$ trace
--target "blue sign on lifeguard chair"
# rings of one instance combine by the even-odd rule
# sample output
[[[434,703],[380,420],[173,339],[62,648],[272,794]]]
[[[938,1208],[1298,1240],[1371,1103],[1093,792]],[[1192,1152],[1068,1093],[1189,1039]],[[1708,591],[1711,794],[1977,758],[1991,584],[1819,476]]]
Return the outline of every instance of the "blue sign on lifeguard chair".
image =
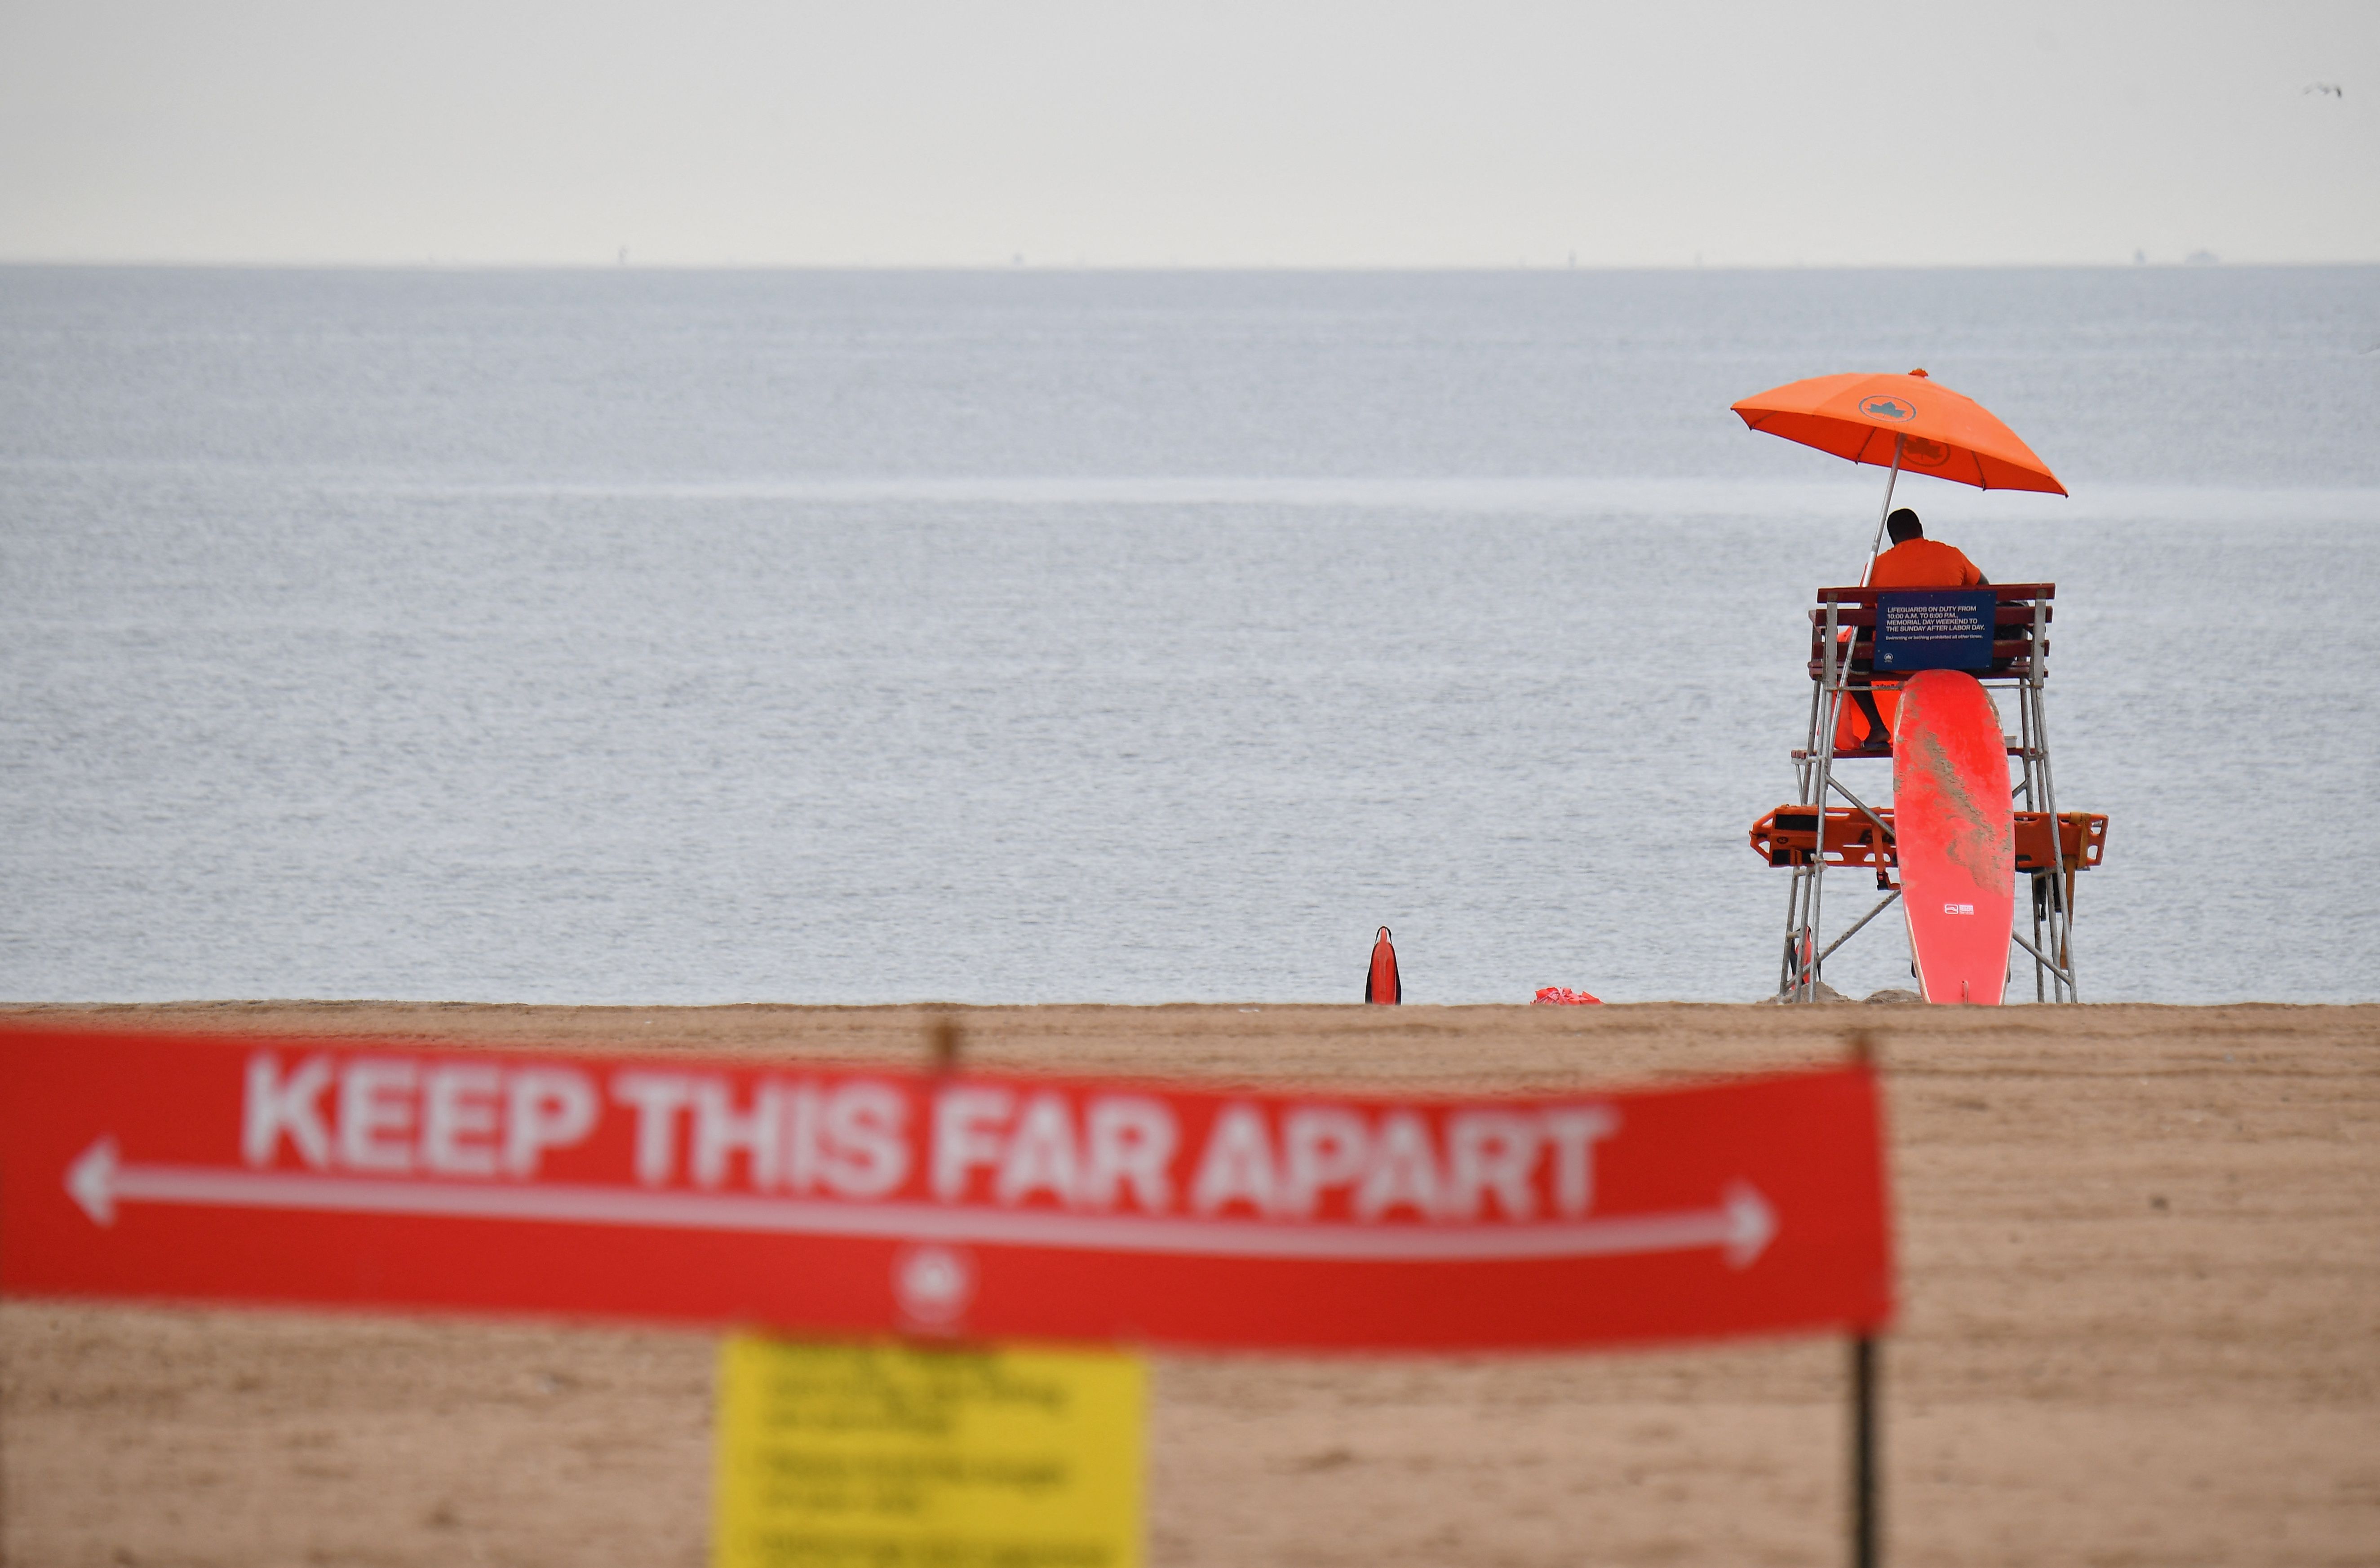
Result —
[[[1981,671],[1991,665],[1997,595],[1988,589],[1890,591],[1878,594],[1874,667],[1877,672],[1904,673],[1933,669]]]

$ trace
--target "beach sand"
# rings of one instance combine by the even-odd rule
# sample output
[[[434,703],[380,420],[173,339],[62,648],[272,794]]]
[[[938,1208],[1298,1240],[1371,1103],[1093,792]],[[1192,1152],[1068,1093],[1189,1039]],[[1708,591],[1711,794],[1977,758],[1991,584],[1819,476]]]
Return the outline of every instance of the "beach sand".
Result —
[[[2049,1008],[1635,1005],[1597,1008],[1040,1007],[955,1010],[971,1062],[1249,1083],[1384,1084],[1440,1090],[1619,1084],[1841,1058],[1850,1029],[1871,1029],[1886,1069],[1905,1309],[1883,1354],[1887,1534],[1891,1561],[1947,1564],[2380,1564],[2380,1007]],[[510,1323],[11,1304],[0,1308],[0,1498],[8,1564],[687,1564],[705,1559],[711,1339],[700,1334]],[[1844,1560],[1846,1348],[1837,1340],[1594,1355],[1403,1359],[1160,1355],[1151,1436],[1151,1561],[1160,1565],[1834,1563]],[[0,1010],[81,1025],[918,1062],[936,1010],[619,1008],[274,1003]]]

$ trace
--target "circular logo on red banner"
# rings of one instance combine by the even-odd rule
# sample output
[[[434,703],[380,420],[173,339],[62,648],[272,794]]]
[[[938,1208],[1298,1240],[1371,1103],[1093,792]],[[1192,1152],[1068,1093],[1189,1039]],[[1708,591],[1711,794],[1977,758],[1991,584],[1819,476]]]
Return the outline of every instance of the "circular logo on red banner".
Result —
[[[902,1309],[910,1319],[928,1327],[943,1327],[957,1321],[974,1295],[975,1278],[971,1262],[962,1250],[929,1245],[906,1249],[894,1261],[894,1290]]]

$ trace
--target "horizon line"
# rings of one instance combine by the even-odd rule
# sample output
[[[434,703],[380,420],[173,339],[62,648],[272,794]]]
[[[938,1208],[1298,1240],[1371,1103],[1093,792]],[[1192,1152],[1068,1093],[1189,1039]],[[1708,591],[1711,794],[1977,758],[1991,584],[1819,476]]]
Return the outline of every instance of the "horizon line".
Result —
[[[1548,273],[2044,272],[2052,271],[2192,272],[2361,269],[2380,267],[2380,257],[2359,260],[2228,260],[2204,254],[2178,260],[1897,262],[1891,261],[1591,263],[1260,262],[919,262],[540,261],[184,259],[0,257],[0,269],[401,273],[941,273],[1345,274],[1533,274]]]

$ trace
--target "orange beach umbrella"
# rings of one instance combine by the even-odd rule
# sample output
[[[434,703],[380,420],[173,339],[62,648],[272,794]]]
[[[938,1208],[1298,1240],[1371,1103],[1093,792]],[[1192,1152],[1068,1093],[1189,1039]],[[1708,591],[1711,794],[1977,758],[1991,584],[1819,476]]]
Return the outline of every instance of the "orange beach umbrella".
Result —
[[[2055,475],[2008,427],[1973,400],[1931,381],[1922,368],[1906,375],[1853,373],[1820,377],[1789,383],[1731,405],[1749,428],[1806,444],[1853,461],[1924,473],[1980,488],[2068,493]]]
[[[1731,405],[1747,426],[1858,462],[1891,468],[1870,558],[1880,545],[1898,476],[1904,468],[1985,489],[2014,489],[2068,494],[2062,483],[2007,426],[1973,400],[1931,381],[1924,369],[1906,374],[1837,374],[1791,383]]]

